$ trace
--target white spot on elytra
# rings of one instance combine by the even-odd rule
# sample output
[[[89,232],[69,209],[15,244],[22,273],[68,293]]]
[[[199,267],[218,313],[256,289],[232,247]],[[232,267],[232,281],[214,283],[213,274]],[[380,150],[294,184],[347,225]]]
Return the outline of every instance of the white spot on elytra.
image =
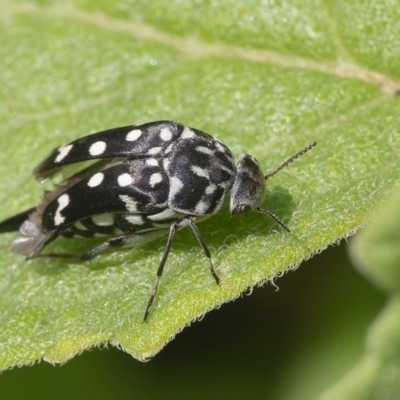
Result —
[[[129,141],[135,141],[140,138],[141,134],[142,136],[142,131],[139,129],[135,129],[131,131],[126,135],[126,140]]]
[[[90,187],[95,187],[99,185],[100,185],[104,178],[104,174],[100,172],[98,173],[97,173],[90,178],[87,184]]]
[[[224,146],[218,141],[216,141],[215,144],[218,150],[223,153],[226,153],[226,150]]]
[[[214,155],[215,153],[215,151],[204,146],[198,146],[194,149],[197,151],[208,155]]]
[[[133,181],[133,179],[130,174],[126,173],[125,173],[118,176],[118,182],[119,186],[124,187],[130,185]]]
[[[168,208],[166,209],[160,213],[152,215],[148,215],[148,219],[152,220],[153,221],[162,221],[171,218],[175,217],[178,214],[173,210]]]
[[[164,141],[168,141],[172,139],[173,135],[171,131],[167,128],[162,128],[160,132],[160,138]]]
[[[127,221],[133,225],[137,226],[138,225],[143,225],[145,222],[142,216],[138,215],[128,215],[124,217],[126,221]]]
[[[170,160],[168,158],[164,158],[163,161],[163,166],[165,171],[169,171],[168,170],[170,164]]]
[[[209,173],[208,171],[197,166],[191,166],[191,171],[196,174],[196,175],[200,177],[204,177],[208,179],[209,179]]]
[[[95,225],[100,226],[110,226],[114,224],[114,218],[112,214],[101,214],[92,217],[92,221]]]
[[[147,153],[149,155],[154,155],[159,153],[162,149],[162,147],[154,147],[150,149],[149,149]]]
[[[219,167],[220,168],[231,175],[234,175],[235,173],[235,171],[231,168],[229,168],[224,165],[220,164]]]
[[[218,186],[225,189],[229,189],[232,185],[232,180],[225,180],[227,181],[220,182]]]
[[[59,162],[63,160],[69,153],[73,147],[73,145],[71,144],[69,145],[63,146],[58,149],[59,153],[55,159],[54,162],[58,163]]]
[[[203,201],[199,201],[196,206],[194,210],[194,213],[197,214],[206,214],[209,208],[209,204],[208,203]]]
[[[224,199],[224,196],[221,196],[214,205],[213,213],[214,212],[215,212],[219,210],[221,206]]]
[[[174,143],[169,144],[171,145],[167,145],[169,146],[165,149],[164,154],[169,154],[173,148],[174,147]]]
[[[125,204],[127,211],[134,213],[139,211],[138,210],[137,207],[138,203],[135,199],[130,196],[126,195],[120,195],[119,197]]]
[[[183,131],[182,130],[181,138],[185,139],[189,138],[193,138],[195,135],[195,134],[190,128],[186,127],[185,127]]]
[[[107,146],[105,142],[103,141],[99,141],[92,144],[89,149],[89,152],[91,156],[97,156],[103,154],[106,149]]]
[[[58,199],[58,207],[55,213],[54,220],[54,224],[57,226],[61,224],[65,221],[65,217],[61,215],[61,211],[66,207],[68,206],[70,199],[68,194],[62,194]]]
[[[150,158],[146,160],[146,165],[153,166],[158,166],[159,164],[158,160],[154,158]]]
[[[210,185],[206,187],[205,192],[206,194],[210,194],[214,193],[217,188],[218,187],[214,184],[210,184]]]
[[[169,201],[173,200],[173,199],[178,192],[182,189],[184,185],[182,181],[179,178],[175,177],[171,177],[170,180],[170,185],[169,196]]]
[[[151,187],[153,187],[158,183],[160,183],[163,179],[161,173],[155,173],[151,175],[149,183]]]

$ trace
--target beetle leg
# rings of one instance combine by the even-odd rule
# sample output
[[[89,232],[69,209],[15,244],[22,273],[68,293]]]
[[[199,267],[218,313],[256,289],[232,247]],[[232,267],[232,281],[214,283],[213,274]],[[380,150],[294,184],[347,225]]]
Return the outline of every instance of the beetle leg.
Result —
[[[219,284],[219,279],[214,269],[210,253],[196,225],[195,226],[196,217],[192,216],[188,216],[174,222],[170,226],[170,228],[166,246],[160,263],[157,271],[156,278],[155,282],[152,289],[151,294],[144,316],[144,321],[146,321],[151,311],[152,306],[157,293],[158,288],[160,279],[162,275],[167,258],[169,254],[176,231],[186,226],[190,226],[197,240],[209,262],[209,268],[211,273],[217,284]]]
[[[106,249],[110,247],[135,246],[140,246],[147,243],[155,240],[166,235],[166,229],[157,229],[159,230],[148,231],[148,232],[123,235],[117,237],[111,238],[97,246],[93,248],[79,257],[80,259],[85,261],[89,261]]]

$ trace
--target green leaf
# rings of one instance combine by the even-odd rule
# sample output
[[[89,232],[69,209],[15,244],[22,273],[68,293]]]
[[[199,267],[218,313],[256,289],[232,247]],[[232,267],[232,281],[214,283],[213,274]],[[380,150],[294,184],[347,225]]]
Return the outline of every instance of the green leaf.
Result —
[[[230,147],[237,157],[244,152],[254,155],[268,172],[304,146],[316,140],[319,146],[270,181],[265,206],[289,224],[292,234],[286,233],[262,215],[251,214],[246,218],[230,218],[227,208],[198,226],[212,253],[222,284],[217,287],[208,272],[207,263],[192,235],[181,232],[176,237],[148,324],[141,322],[165,240],[160,240],[138,249],[108,252],[87,265],[60,259],[38,259],[27,262],[6,249],[13,235],[1,236],[2,259],[0,269],[0,368],[28,364],[43,358],[51,362],[63,362],[84,349],[108,342],[120,346],[139,360],[153,356],[186,325],[209,310],[240,295],[245,289],[274,278],[360,227],[390,189],[399,182],[399,99],[397,95],[399,77],[397,40],[400,28],[396,5],[388,1],[361,6],[354,1],[324,5],[310,0],[267,5],[260,2],[102,1],[32,1],[28,3],[4,0],[1,22],[0,116],[3,132],[0,136],[2,174],[0,195],[3,206],[0,217],[6,218],[37,203],[43,190],[31,177],[31,171],[53,148],[88,133],[123,125],[161,119],[177,120],[215,135]],[[48,249],[54,252],[83,252],[98,242],[59,239]]]
[[[372,222],[368,228],[362,231],[352,243],[352,253],[355,263],[359,268],[360,272],[364,274],[379,287],[390,293],[397,294],[400,290],[400,249],[399,245],[400,241],[400,189],[396,188],[381,208],[374,213],[372,218]]]
[[[398,187],[391,195],[382,208],[377,211],[372,219],[372,223],[352,241],[351,252],[354,261],[359,270],[372,280],[376,284],[392,294],[389,303],[376,319],[369,330],[367,337],[365,354],[354,368],[335,386],[326,392],[322,399],[326,400],[335,399],[395,399],[400,391],[400,277],[399,273],[400,257],[399,247],[400,239],[400,212],[399,208],[400,196],[400,191]]]

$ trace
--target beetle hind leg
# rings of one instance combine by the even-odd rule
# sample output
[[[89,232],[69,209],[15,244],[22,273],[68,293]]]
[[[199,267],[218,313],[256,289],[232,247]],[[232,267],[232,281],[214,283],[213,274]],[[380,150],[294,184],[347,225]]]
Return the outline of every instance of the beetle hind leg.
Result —
[[[102,252],[110,247],[118,247],[131,246],[135,247],[140,246],[166,235],[166,229],[158,229],[160,230],[149,231],[144,233],[136,234],[129,234],[123,235],[116,237],[111,238],[97,246],[91,249],[78,258],[84,261],[89,261],[91,260]]]

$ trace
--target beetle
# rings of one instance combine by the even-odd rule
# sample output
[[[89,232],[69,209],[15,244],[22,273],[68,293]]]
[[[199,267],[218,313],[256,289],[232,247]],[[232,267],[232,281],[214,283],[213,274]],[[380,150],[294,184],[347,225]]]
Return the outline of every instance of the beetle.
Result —
[[[24,255],[29,259],[38,257],[46,246],[60,236],[71,237],[91,237],[97,235],[109,235],[108,239],[80,256],[60,254],[59,256],[77,257],[83,260],[90,260],[109,247],[138,246],[168,234],[167,242],[157,271],[156,277],[144,315],[144,322],[148,319],[175,234],[180,229],[190,226],[207,260],[211,274],[217,284],[221,281],[215,271],[210,252],[196,224],[218,212],[226,195],[230,190],[230,212],[232,216],[246,214],[253,210],[267,215],[289,233],[289,228],[273,213],[261,207],[265,196],[265,181],[316,145],[312,143],[289,158],[273,172],[265,175],[256,159],[248,154],[241,155],[236,165],[230,149],[216,138],[204,132],[173,121],[158,121],[138,125],[134,125],[111,129],[89,135],[57,148],[33,170],[37,181],[44,181],[66,170],[73,163],[91,162],[71,175],[66,177],[51,191],[46,192],[38,206],[29,209],[0,223],[0,232],[19,231],[19,235],[11,244],[11,250]]]

